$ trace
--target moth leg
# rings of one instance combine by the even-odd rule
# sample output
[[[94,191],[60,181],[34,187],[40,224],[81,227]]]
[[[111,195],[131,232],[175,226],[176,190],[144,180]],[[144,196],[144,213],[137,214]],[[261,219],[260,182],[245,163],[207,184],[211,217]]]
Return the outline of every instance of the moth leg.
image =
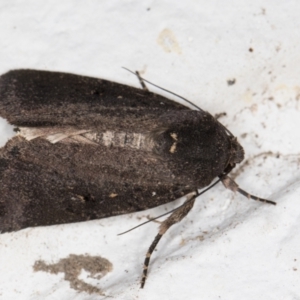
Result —
[[[276,202],[265,199],[252,195],[240,188],[239,187],[237,183],[232,179],[229,176],[226,175],[220,179],[225,187],[225,188],[229,189],[234,192],[238,192],[249,199],[251,199],[262,202],[270,204],[276,205]]]
[[[227,115],[227,113],[225,112],[221,112],[223,113],[218,113],[214,115],[214,118],[218,120],[223,117]]]
[[[195,200],[198,195],[197,191],[195,195],[193,192],[193,194],[189,196],[182,206],[181,206],[172,213],[166,220],[162,222],[159,228],[159,231],[152,243],[146,255],[144,262],[143,272],[141,282],[141,288],[143,288],[147,277],[147,273],[151,255],[162,237],[171,226],[181,221],[189,212],[192,208],[194,204]]]
[[[138,71],[135,72],[138,78],[143,90],[149,92],[149,90],[146,85],[144,81],[141,77]]]

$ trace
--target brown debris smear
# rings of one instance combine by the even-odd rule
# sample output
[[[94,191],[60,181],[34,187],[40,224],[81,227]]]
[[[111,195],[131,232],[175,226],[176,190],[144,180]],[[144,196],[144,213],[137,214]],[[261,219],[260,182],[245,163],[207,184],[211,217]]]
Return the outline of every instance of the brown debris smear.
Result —
[[[95,293],[102,295],[104,295],[102,290],[90,284],[85,282],[79,278],[82,270],[90,273],[89,277],[96,279],[100,279],[113,269],[112,263],[106,259],[99,256],[80,255],[71,254],[67,258],[63,258],[59,260],[59,262],[52,264],[48,264],[42,260],[36,261],[33,267],[35,272],[40,271],[48,272],[52,274],[65,273],[64,279],[70,282],[70,287],[80,292],[85,292],[90,294]]]

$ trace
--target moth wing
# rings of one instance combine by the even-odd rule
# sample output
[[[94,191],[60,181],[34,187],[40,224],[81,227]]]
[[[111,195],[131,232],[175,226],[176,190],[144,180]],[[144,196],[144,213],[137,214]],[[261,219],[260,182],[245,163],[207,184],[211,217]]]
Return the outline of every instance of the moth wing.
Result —
[[[28,227],[76,222],[102,218],[127,213],[143,210],[169,202],[189,192],[191,188],[183,186],[181,182],[176,182],[166,164],[149,154],[128,149],[120,149],[110,148],[100,145],[66,144],[62,143],[52,144],[43,139],[36,139],[29,142],[21,137],[13,137],[0,152],[0,195],[0,229],[2,233],[17,230]]]
[[[33,70],[21,70],[10,71],[0,77],[0,112],[1,116],[7,119],[11,124],[22,127],[59,126],[76,126],[79,128],[84,128],[92,126],[104,129],[115,129],[116,126],[129,128],[140,129],[147,128],[150,119],[157,118],[162,114],[170,110],[183,110],[189,109],[180,104],[150,92],[106,80],[65,73]]]

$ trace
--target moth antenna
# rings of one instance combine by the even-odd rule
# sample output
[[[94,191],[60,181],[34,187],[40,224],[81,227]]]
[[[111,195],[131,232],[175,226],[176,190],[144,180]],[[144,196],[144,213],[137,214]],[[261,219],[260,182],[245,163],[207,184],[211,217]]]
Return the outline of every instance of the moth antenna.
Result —
[[[121,67],[134,75],[138,76],[138,77],[143,88],[144,89],[145,82],[149,83],[151,85],[156,87],[173,95],[183,100],[191,105],[200,111],[205,112],[200,107],[194,104],[194,103],[183,97],[178,94],[175,93],[162,87],[155,84],[145,79],[138,74],[139,75],[137,75],[138,71],[134,72],[124,67]],[[221,123],[216,119],[216,120],[225,130],[230,136],[233,136],[233,134]],[[149,91],[147,87],[146,86],[146,90]]]
[[[139,78],[144,82],[146,82],[156,87],[173,95],[185,101],[191,105],[196,108],[200,111],[204,112],[203,110],[192,102],[185,98],[171,91],[157,85],[147,80],[142,77]],[[122,68],[135,75],[137,75],[136,73],[124,67],[122,67]]]
[[[118,235],[122,235],[131,231],[146,224],[156,220],[162,217],[172,213],[176,211],[183,207],[189,200],[185,200],[187,201],[183,203],[183,204],[173,209],[172,210],[158,216],[154,218],[152,218],[132,228],[128,230],[118,234]],[[207,188],[203,190],[203,191],[199,193],[197,190],[195,193],[195,197],[197,197],[203,194],[207,191],[213,187],[222,180],[220,179],[219,179]],[[192,201],[191,199],[190,201]]]
[[[226,175],[221,177],[221,180],[225,188],[229,189],[234,192],[238,192],[249,199],[253,199],[253,200],[262,202],[274,205],[276,205],[276,202],[258,197],[250,194],[244,190],[240,188],[239,187],[237,183],[232,179],[228,176]]]
[[[194,204],[195,200],[198,195],[196,194],[187,199],[183,205],[182,205],[174,211],[173,212],[167,219],[162,222],[159,228],[159,231],[149,248],[149,249],[146,254],[146,259],[145,257],[141,283],[141,288],[143,288],[145,284],[147,276],[149,263],[150,261],[151,256],[158,243],[162,237],[171,226],[181,221],[189,212],[192,208]]]

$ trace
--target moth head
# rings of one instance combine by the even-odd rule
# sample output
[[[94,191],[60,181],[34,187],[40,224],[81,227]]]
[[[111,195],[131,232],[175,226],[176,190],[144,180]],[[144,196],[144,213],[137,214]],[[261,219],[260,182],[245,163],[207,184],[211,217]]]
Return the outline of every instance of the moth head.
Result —
[[[230,150],[231,154],[230,163],[235,164],[240,163],[244,158],[244,151],[242,147],[238,142],[236,137],[230,137],[231,144],[231,148]]]

